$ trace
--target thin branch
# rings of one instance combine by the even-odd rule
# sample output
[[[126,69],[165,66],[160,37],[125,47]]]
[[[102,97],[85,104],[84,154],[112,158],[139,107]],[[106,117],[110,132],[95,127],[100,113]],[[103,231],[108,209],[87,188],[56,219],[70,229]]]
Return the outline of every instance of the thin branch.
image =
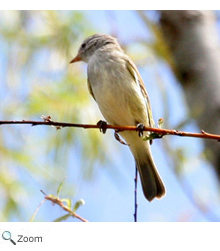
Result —
[[[201,129],[201,133],[196,133],[165,129],[147,127],[143,126],[143,131],[148,131],[153,132],[149,138],[149,139],[160,138],[167,135],[171,135],[185,137],[189,137],[209,139],[220,141],[220,135],[208,133]],[[50,116],[45,117],[43,116],[44,121],[31,121],[27,120],[15,121],[0,121],[0,125],[17,124],[29,124],[33,126],[41,125],[52,126],[58,128],[56,129],[60,129],[63,127],[75,127],[87,129],[97,129],[101,130],[100,125],[88,124],[78,124],[72,123],[56,122],[52,121]],[[88,221],[74,212],[69,208],[65,206],[59,198],[54,197],[49,195],[49,196],[45,194],[45,199],[51,201],[55,204],[59,205],[61,207],[71,215],[75,217],[84,222]],[[120,125],[120,126],[106,124],[104,129],[111,129],[116,130],[115,134],[115,138],[122,144],[121,140],[122,141],[117,133],[121,131],[129,130],[132,131],[137,131],[137,126],[124,126]],[[137,173],[135,179],[135,204],[134,221],[137,221],[137,193],[136,189],[137,183]],[[207,212],[207,207],[206,210]]]
[[[138,173],[137,164],[135,167],[135,171],[134,186],[135,184],[134,191],[134,222],[137,222],[137,209],[138,205],[137,200],[137,185]]]
[[[37,213],[42,205],[46,200],[45,198],[42,202],[41,200],[41,202],[35,211],[33,215],[30,220],[30,222],[34,222],[33,221]]]
[[[155,133],[154,138],[161,138],[164,136],[168,135],[172,135],[184,137],[188,137],[201,138],[210,139],[220,141],[220,135],[208,133],[201,129],[201,133],[197,133],[187,132],[175,130],[157,128],[153,128],[144,126],[142,131],[149,131]],[[52,126],[57,127],[55,128],[59,129],[63,127],[75,127],[87,129],[100,129],[100,125],[88,124],[77,124],[73,123],[55,122],[49,119],[48,120],[44,119],[44,121],[30,121],[26,120],[18,121],[0,121],[0,125],[17,124],[29,124],[33,126],[41,125]],[[107,124],[105,129],[113,129],[119,131],[126,131],[128,130],[133,131],[137,131],[137,127],[135,126],[112,125],[111,125]]]
[[[88,222],[89,221],[85,219],[80,216],[71,210],[69,207],[65,206],[59,198],[49,195],[46,195],[41,189],[41,192],[46,196],[44,197],[47,201],[48,200],[58,205],[67,212],[74,217],[84,222]]]

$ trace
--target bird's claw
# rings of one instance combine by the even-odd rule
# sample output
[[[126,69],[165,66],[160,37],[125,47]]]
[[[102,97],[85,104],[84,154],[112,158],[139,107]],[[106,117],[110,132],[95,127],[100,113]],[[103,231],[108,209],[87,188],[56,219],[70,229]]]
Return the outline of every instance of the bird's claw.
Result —
[[[139,137],[143,137],[144,125],[141,123],[139,123],[138,125],[137,123],[136,130],[138,133]]]
[[[100,133],[101,131],[104,135],[105,134],[107,130],[107,126],[106,128],[107,124],[107,122],[102,120],[100,120],[100,122],[99,120],[97,124],[99,127]]]

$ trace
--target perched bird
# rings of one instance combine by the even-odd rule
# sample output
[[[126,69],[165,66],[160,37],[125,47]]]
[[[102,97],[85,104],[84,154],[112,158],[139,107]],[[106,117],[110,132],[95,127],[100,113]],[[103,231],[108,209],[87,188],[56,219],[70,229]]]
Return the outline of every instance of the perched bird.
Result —
[[[142,79],[135,65],[129,57],[124,52],[120,46],[116,38],[103,34],[94,34],[86,39],[81,45],[75,58],[70,63],[81,61],[88,63],[87,74],[88,72],[88,88],[90,93],[97,103],[101,112],[109,124],[116,125],[123,125],[138,126],[140,123],[146,126],[153,127],[153,121],[149,98]],[[118,133],[125,139],[134,157],[140,176],[144,194],[147,200],[151,201],[155,198],[161,198],[165,193],[165,188],[156,168],[151,152],[149,140],[145,141],[134,131],[122,131]],[[148,135],[148,132],[143,132],[143,135]]]

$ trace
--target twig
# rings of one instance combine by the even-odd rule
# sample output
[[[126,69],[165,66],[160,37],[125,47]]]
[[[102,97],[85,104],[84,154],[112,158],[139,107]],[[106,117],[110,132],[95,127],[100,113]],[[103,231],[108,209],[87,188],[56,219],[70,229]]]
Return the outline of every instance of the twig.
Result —
[[[137,199],[137,185],[138,173],[137,164],[135,167],[135,175],[134,182],[135,186],[134,193],[134,222],[137,222],[137,206],[138,208]]]
[[[161,138],[164,136],[168,135],[172,135],[184,137],[188,137],[201,138],[210,139],[220,141],[220,135],[208,133],[201,129],[201,133],[196,133],[180,131],[167,129],[155,128],[148,127],[144,126],[142,131],[148,131],[156,133],[155,138]],[[42,125],[53,126],[58,128],[65,127],[75,127],[87,129],[100,129],[100,125],[88,124],[77,124],[73,123],[55,122],[51,120],[39,121],[33,121],[23,120],[21,121],[0,121],[0,125],[17,124],[29,124],[33,126]],[[129,130],[132,131],[136,131],[138,127],[134,126],[113,125],[106,124],[106,129],[112,129],[120,131],[125,131]]]
[[[30,220],[30,222],[34,222],[33,221],[37,213],[42,205],[46,200],[45,198],[42,202],[41,200],[41,202],[35,211],[33,215]]]
[[[60,199],[56,197],[50,195],[46,195],[41,189],[41,192],[45,195],[45,199],[51,201],[55,204],[59,205],[61,207],[67,212],[74,217],[84,222],[88,222],[89,221],[85,219],[80,216],[71,210],[71,209],[64,205]]]
[[[188,132],[173,130],[157,128],[153,128],[144,126],[142,131],[148,131],[152,132],[151,137],[153,137],[148,139],[158,138],[162,138],[163,136],[170,135],[185,137],[189,137],[209,139],[220,141],[220,135],[208,133],[201,129],[201,133],[196,133]],[[48,117],[43,117],[44,121],[31,121],[27,120],[17,121],[0,121],[0,125],[17,124],[29,124],[33,126],[41,125],[52,126],[57,127],[55,128],[59,129],[63,127],[76,127],[80,128],[89,129],[95,128],[96,129],[100,129],[100,125],[88,124],[78,124],[72,123],[56,122],[52,121],[50,116],[46,116]],[[57,198],[45,195],[45,199],[49,200],[56,204],[60,206],[66,211],[74,217],[75,217],[82,221],[87,221],[80,216],[75,213],[69,208],[64,205],[63,205],[62,201]],[[117,131],[117,132],[122,131],[128,130],[133,131],[137,131],[137,127],[135,126],[110,125],[106,124],[106,129],[113,129]],[[137,193],[136,189],[137,183],[137,176],[136,174],[135,181],[135,204],[134,221],[137,221]],[[117,135],[115,135],[116,139],[120,142],[120,138],[117,138]]]

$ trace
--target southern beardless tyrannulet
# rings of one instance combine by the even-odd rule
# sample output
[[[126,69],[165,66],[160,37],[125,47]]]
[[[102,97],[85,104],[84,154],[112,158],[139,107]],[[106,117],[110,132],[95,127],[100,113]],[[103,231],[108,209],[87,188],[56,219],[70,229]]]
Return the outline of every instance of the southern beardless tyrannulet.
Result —
[[[88,88],[90,93],[97,103],[101,112],[109,124],[116,125],[125,125],[136,126],[140,124],[150,127],[154,126],[149,98],[142,79],[135,65],[122,49],[116,39],[111,36],[103,34],[96,34],[87,38],[81,45],[77,55],[71,62],[83,61],[88,63],[87,74],[88,72]],[[122,131],[118,133],[125,139],[134,157],[140,175],[143,191],[146,199],[150,201],[155,198],[160,198],[165,195],[165,188],[156,168],[151,152],[149,140],[145,141],[134,131]],[[148,135],[150,132],[143,132],[144,135]]]

